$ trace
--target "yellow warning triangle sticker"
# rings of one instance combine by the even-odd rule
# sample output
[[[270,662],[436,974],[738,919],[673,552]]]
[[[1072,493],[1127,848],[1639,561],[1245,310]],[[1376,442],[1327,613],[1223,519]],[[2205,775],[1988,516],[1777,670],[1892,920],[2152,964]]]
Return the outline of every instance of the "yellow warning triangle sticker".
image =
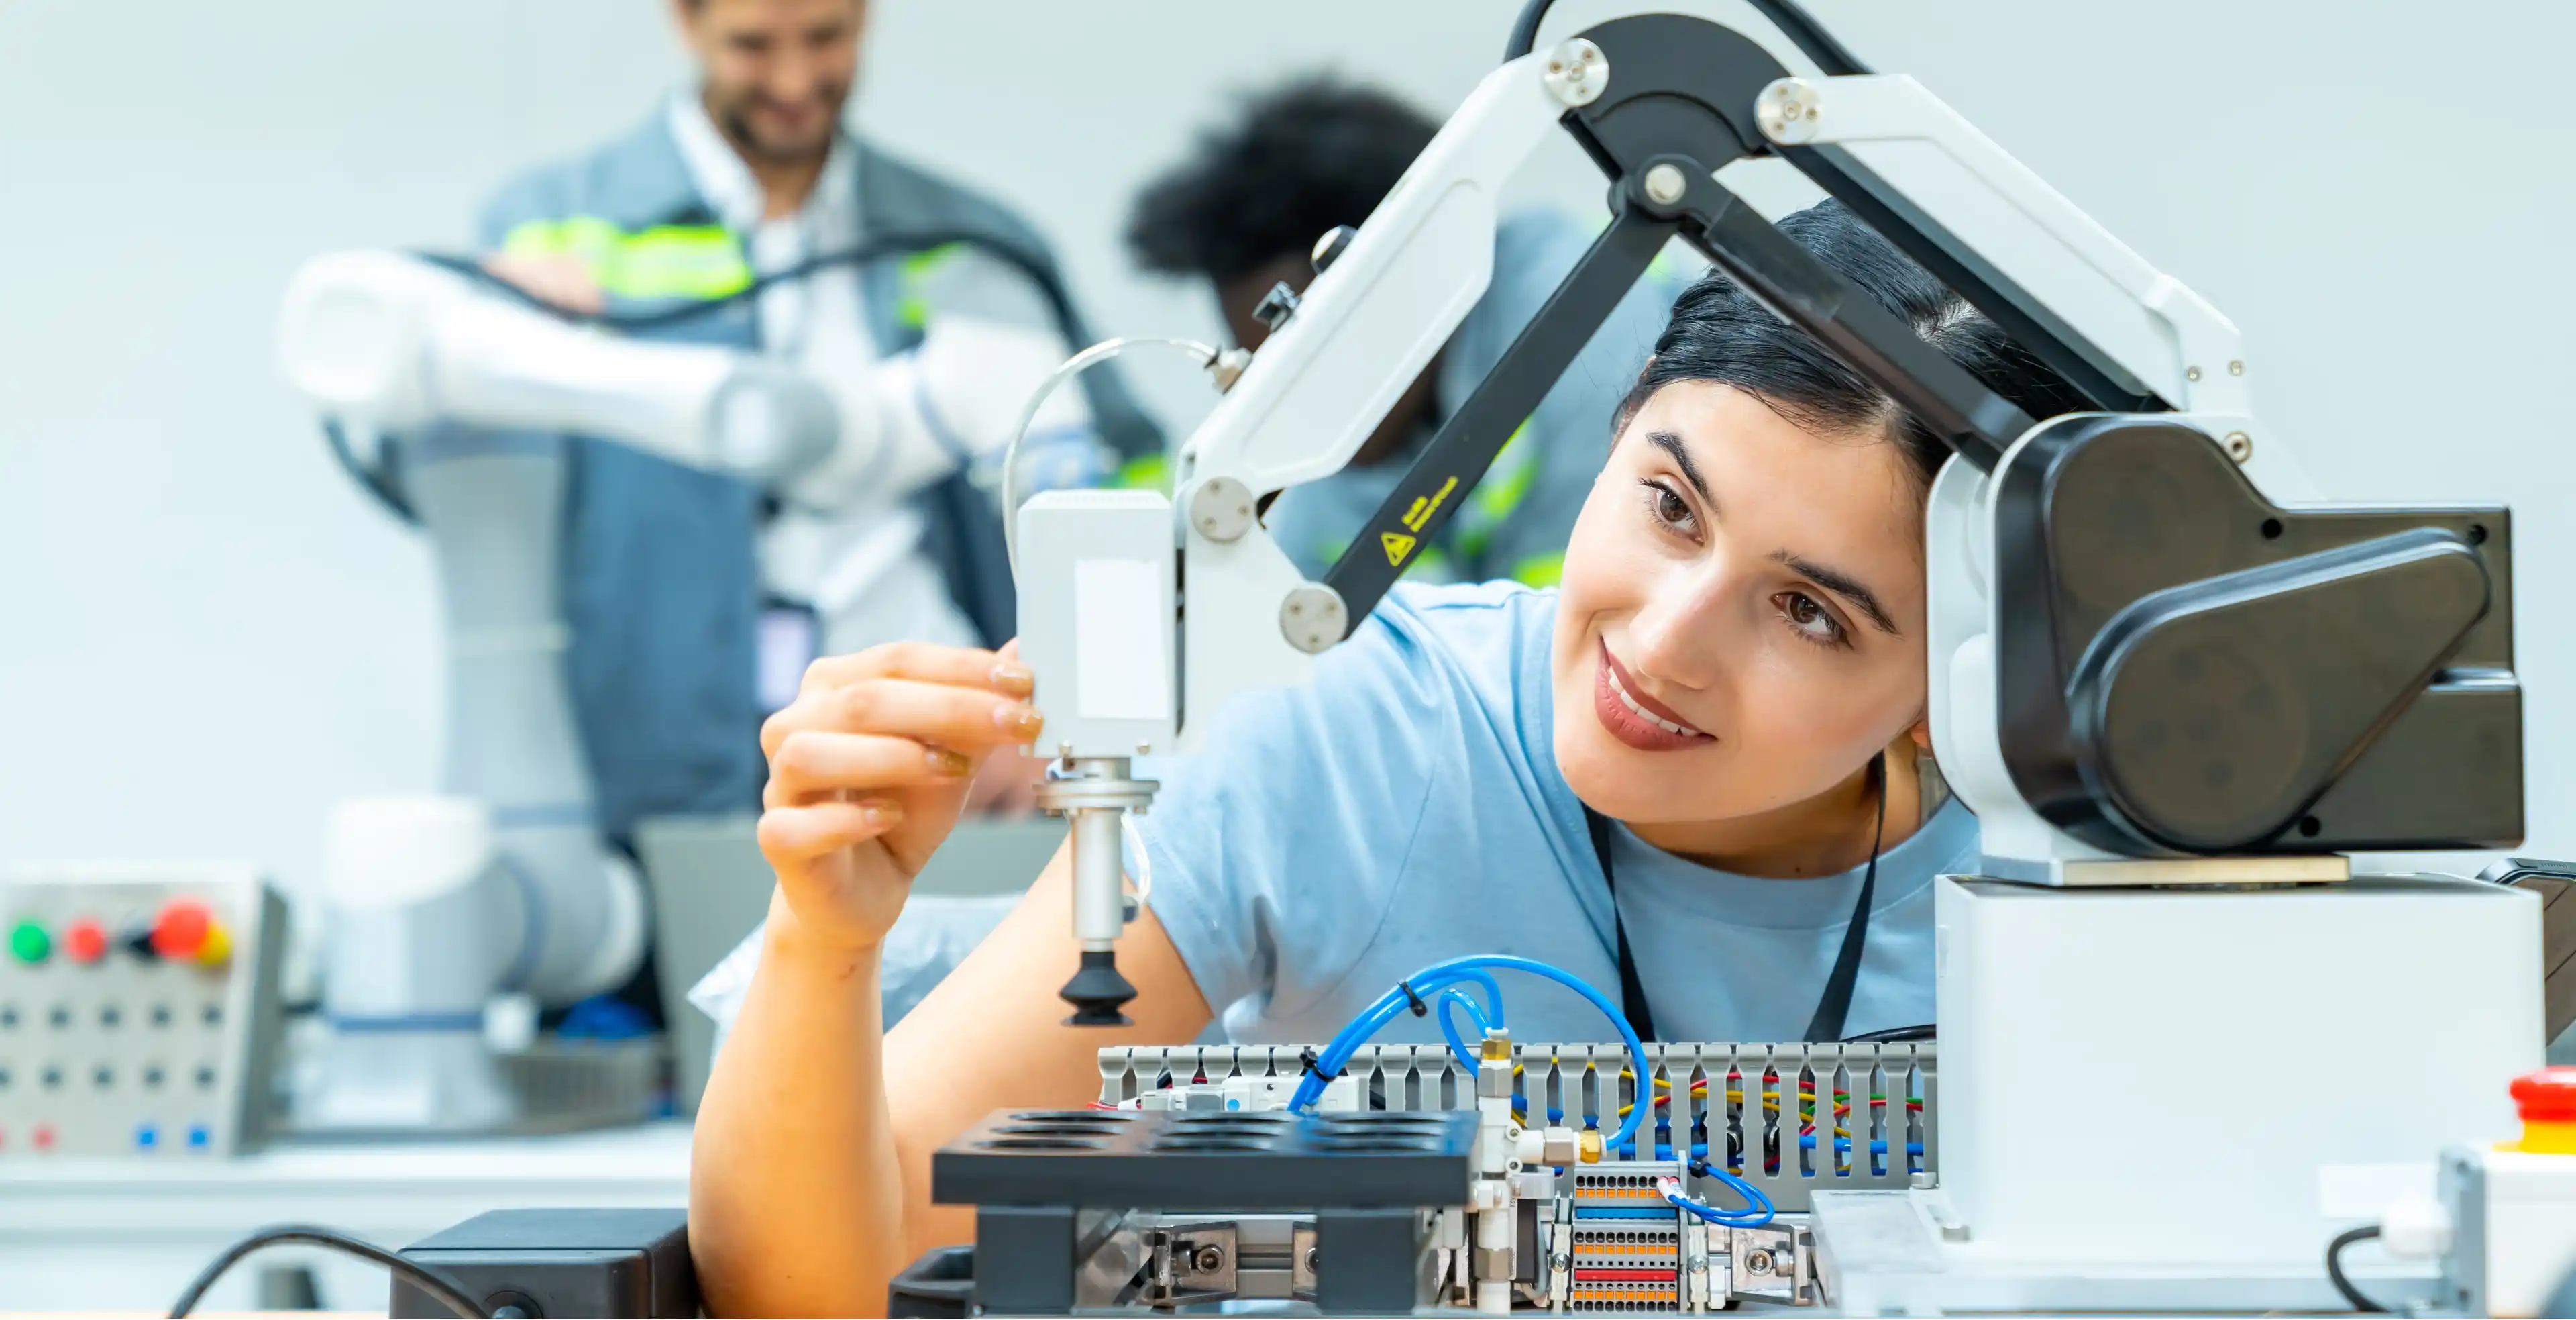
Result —
[[[1407,557],[1416,544],[1416,538],[1404,533],[1381,533],[1381,540],[1391,566],[1401,567]]]

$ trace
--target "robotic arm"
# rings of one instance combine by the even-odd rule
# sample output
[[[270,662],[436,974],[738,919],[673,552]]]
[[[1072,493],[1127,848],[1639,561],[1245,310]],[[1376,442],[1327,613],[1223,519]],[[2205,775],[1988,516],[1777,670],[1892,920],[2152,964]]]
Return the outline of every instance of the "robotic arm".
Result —
[[[1759,5],[1821,71],[1795,76],[1763,43],[1706,19],[1662,13],[1619,18],[1532,54],[1539,0],[1524,15],[1507,62],[1489,74],[1360,230],[1324,236],[1303,301],[1273,291],[1274,332],[1179,457],[1174,500],[1125,492],[1050,492],[1018,510],[1022,639],[1063,769],[1049,792],[1074,819],[1075,926],[1087,967],[1066,992],[1080,1022],[1115,1021],[1128,992],[1110,962],[1122,899],[1115,813],[1149,803],[1153,786],[1128,780],[1129,757],[1186,744],[1206,714],[1242,687],[1293,684],[1374,605],[1447,518],[1623,292],[1670,239],[1681,238],[1920,417],[1954,449],[1929,509],[1933,729],[1945,772],[1980,817],[1985,850],[2011,878],[2063,885],[2337,879],[2344,850],[2492,846],[2521,836],[2519,689],[2512,674],[2508,522],[2503,508],[2307,508],[2315,492],[2247,403],[2248,363],[2233,326],[2182,284],[2156,271],[1907,76],[1870,74],[1786,0]],[[1262,529],[1256,512],[1277,489],[1337,471],[1485,288],[1498,187],[1553,125],[1573,134],[1611,181],[1612,223],[1321,582],[1306,582]],[[2099,411],[2038,420],[1991,392],[1718,184],[1723,166],[1754,157],[1783,160],[1856,210],[2065,377]]]
[[[1003,449],[1010,419],[991,402],[1025,396],[1056,364],[1065,350],[1056,335],[990,321],[945,316],[932,321],[919,348],[848,377],[810,373],[778,359],[731,349],[620,337],[499,297],[446,265],[384,251],[345,251],[317,257],[298,270],[288,288],[279,330],[279,357],[290,382],[325,412],[391,435],[443,421],[490,429],[586,434],[610,438],[682,465],[736,475],[815,508],[889,504]],[[1065,434],[1088,424],[1079,394],[1065,392],[1037,421],[1042,434]]]

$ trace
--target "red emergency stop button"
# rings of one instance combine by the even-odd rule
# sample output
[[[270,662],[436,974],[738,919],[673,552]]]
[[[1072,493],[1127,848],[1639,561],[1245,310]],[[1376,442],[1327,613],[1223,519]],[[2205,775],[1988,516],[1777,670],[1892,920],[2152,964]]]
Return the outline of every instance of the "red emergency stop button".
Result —
[[[173,899],[164,904],[157,915],[151,930],[151,944],[160,957],[175,960],[192,959],[205,942],[212,920],[211,914],[203,903],[188,899]]]
[[[230,938],[205,902],[178,897],[165,903],[157,915],[150,932],[150,947],[163,958],[175,961],[191,961],[210,965],[220,963],[230,955]]]
[[[67,956],[77,964],[91,964],[100,961],[107,953],[110,941],[104,925],[94,918],[80,918],[69,924],[64,931],[62,942]]]
[[[2521,1117],[2525,1122],[2576,1123],[2576,1066],[2554,1066],[2524,1075],[2511,1083],[2509,1093],[2517,1105]]]

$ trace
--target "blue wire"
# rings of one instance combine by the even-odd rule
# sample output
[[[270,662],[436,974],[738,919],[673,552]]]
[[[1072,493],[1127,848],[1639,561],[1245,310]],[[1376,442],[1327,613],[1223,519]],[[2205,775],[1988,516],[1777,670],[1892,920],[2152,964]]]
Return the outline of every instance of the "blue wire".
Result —
[[[1707,1175],[1725,1183],[1749,1202],[1744,1210],[1724,1210],[1684,1195],[1668,1194],[1665,1198],[1675,1206],[1709,1222],[1731,1227],[1753,1228],[1766,1225],[1774,1219],[1776,1210],[1765,1194],[1748,1182],[1727,1171],[1712,1166],[1705,1169]]]
[[[1454,1004],[1465,1009],[1481,1040],[1484,1033],[1490,1029],[1489,1021],[1470,998],[1452,986],[1437,993],[1439,1026],[1446,1042],[1459,1063],[1473,1077],[1479,1064],[1478,1055],[1467,1046],[1458,1032],[1449,1011]]]
[[[1484,991],[1485,1003],[1485,1024],[1493,1028],[1500,1029],[1506,1026],[1503,1001],[1498,984],[1490,974],[1472,971],[1462,975],[1459,980],[1477,985]]]
[[[1500,995],[1484,969],[1520,971],[1554,981],[1588,999],[1615,1027],[1628,1051],[1639,1095],[1646,1096],[1652,1074],[1640,1039],[1619,1008],[1588,983],[1561,969],[1532,959],[1496,954],[1449,959],[1424,968],[1364,1010],[1328,1043],[1317,1059],[1317,1067],[1325,1076],[1338,1076],[1351,1055],[1398,1013],[1408,1010],[1412,1001],[1404,987],[1410,985],[1413,994],[1433,994],[1464,981],[1490,989],[1493,1026],[1503,1026]],[[1605,1144],[1614,1148],[1631,1144],[1651,1102],[1632,1104],[1620,1127]],[[1298,1111],[1310,1110],[1324,1087],[1323,1079],[1311,1070],[1301,1081],[1289,1108]]]

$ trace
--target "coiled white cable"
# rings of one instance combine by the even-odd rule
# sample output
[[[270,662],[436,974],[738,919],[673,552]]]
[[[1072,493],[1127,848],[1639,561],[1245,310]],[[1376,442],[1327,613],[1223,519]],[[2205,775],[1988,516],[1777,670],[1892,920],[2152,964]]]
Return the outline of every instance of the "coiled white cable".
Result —
[[[1123,336],[1102,341],[1080,351],[1049,374],[1032,395],[1023,410],[1003,456],[1001,480],[1001,505],[1008,563],[1015,581],[1017,577],[1016,520],[1019,503],[1017,465],[1021,444],[1041,407],[1057,387],[1093,366],[1124,354],[1128,349],[1143,345],[1161,345],[1179,349],[1195,357],[1202,367],[1215,367],[1220,357],[1219,349],[1197,341],[1167,336]]]
[[[1132,813],[1121,813],[1122,837],[1133,850],[1136,864],[1134,875],[1130,877],[1134,885],[1134,897],[1140,908],[1149,900],[1152,887],[1150,854],[1140,831],[1133,822]]]

